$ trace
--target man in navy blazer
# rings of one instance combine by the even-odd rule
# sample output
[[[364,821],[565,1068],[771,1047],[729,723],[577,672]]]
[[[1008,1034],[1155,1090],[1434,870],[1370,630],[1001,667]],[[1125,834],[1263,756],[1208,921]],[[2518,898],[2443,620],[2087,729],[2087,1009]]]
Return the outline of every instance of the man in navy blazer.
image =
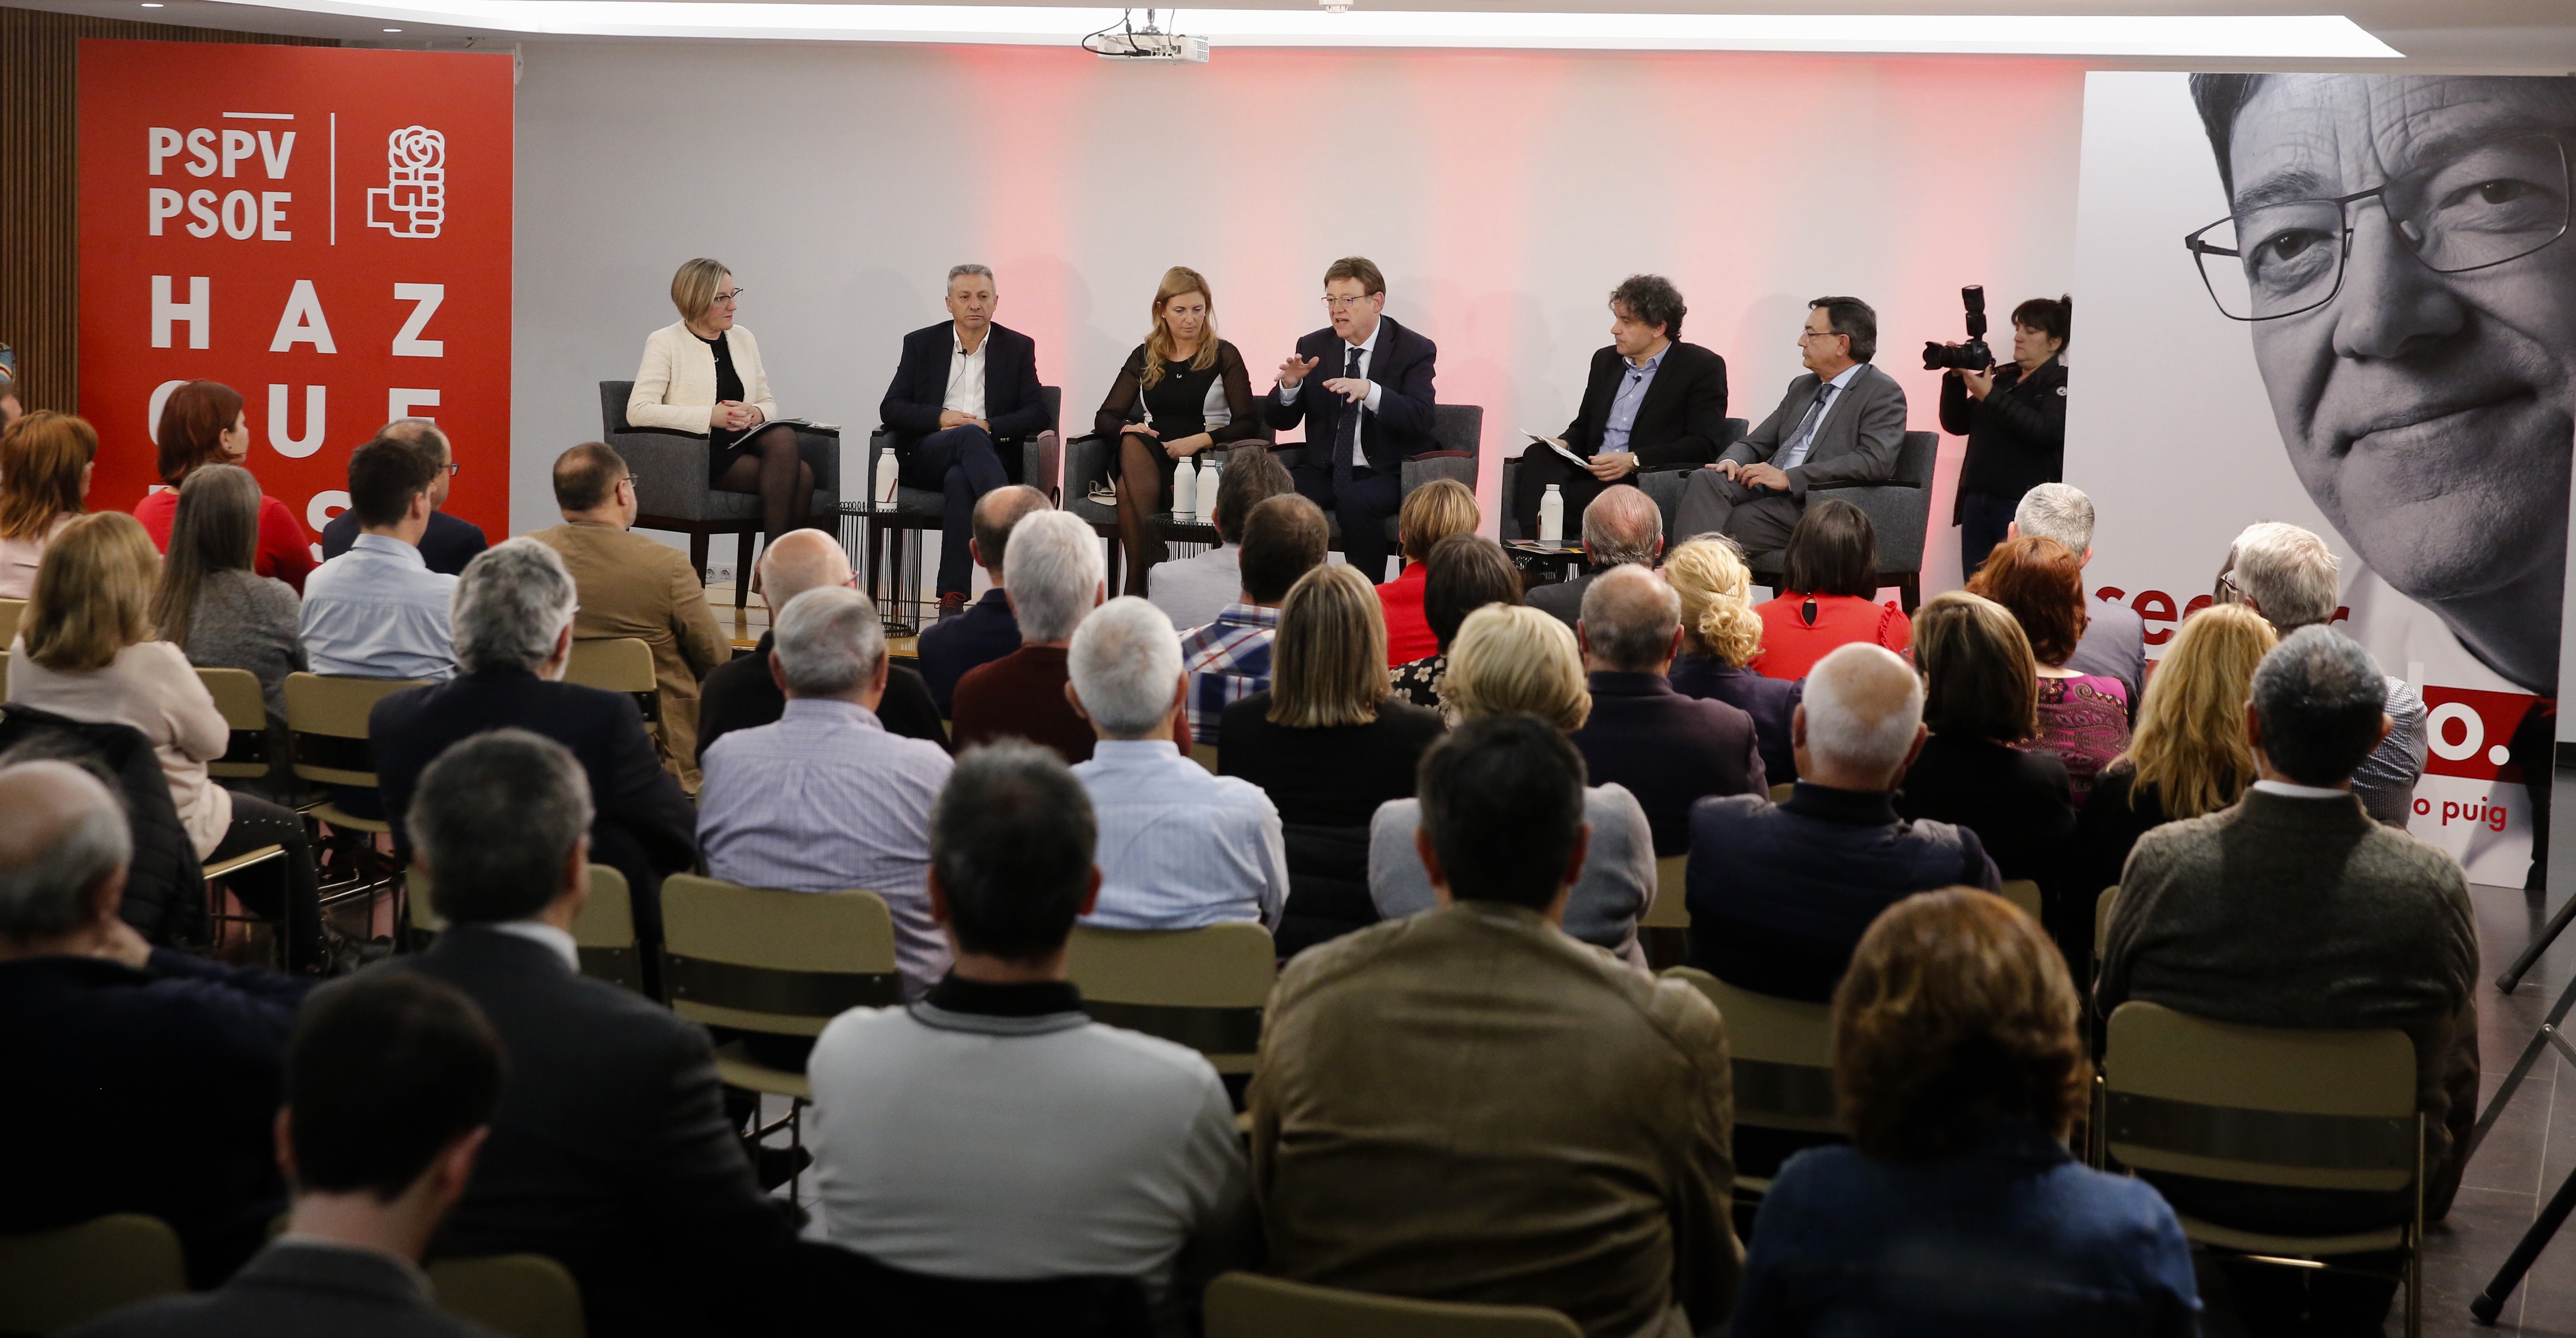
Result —
[[[443,511],[450,489],[450,474],[444,470],[435,480],[431,495],[433,508],[425,531],[417,544],[426,567],[435,574],[458,575],[472,558],[490,545],[487,535],[477,526]],[[405,418],[386,424],[377,435],[381,438],[405,441],[433,440],[447,456],[450,470],[454,468],[451,444],[444,431],[429,419]],[[360,519],[353,507],[342,511],[325,525],[320,539],[325,562],[348,551],[361,531]]]
[[[1382,316],[1386,289],[1380,269],[1363,257],[1346,257],[1333,263],[1325,273],[1325,298],[1332,324],[1297,340],[1295,354],[1280,365],[1277,384],[1267,399],[1267,416],[1276,430],[1306,425],[1306,448],[1292,473],[1299,492],[1339,519],[1346,559],[1374,584],[1387,580],[1385,521],[1400,509],[1402,461],[1436,448],[1433,432],[1436,349],[1433,341]],[[1320,387],[1305,386],[1309,373],[1321,375]]]
[[[1052,428],[1035,367],[1034,340],[992,322],[999,299],[989,267],[964,263],[950,270],[945,302],[953,320],[907,333],[899,367],[880,405],[880,420],[893,439],[905,486],[944,493],[941,557],[936,580],[943,618],[962,611],[970,592],[973,562],[968,549],[973,506],[983,495],[1012,482],[1046,483],[1020,479],[1018,441]]]

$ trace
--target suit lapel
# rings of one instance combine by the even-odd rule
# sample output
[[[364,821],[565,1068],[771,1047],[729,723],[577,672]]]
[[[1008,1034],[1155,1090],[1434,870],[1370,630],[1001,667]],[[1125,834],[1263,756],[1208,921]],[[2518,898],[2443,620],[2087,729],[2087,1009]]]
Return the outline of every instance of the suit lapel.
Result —
[[[1875,369],[1871,364],[1861,364],[1860,369],[1826,407],[1816,426],[1807,457],[1810,461],[1826,456],[1827,432],[1838,422],[1846,423],[1853,420],[1845,411],[1868,382]],[[1837,442],[1833,453],[1838,454],[1849,442]],[[1825,382],[1819,379],[1819,395],[1823,393]],[[1837,420],[1836,414],[1844,414]]]

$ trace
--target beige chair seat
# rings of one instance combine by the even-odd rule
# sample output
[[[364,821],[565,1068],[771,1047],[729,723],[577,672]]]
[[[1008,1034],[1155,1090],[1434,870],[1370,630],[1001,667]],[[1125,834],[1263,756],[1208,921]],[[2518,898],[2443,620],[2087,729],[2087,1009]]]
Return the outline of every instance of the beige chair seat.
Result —
[[[1561,1312],[1540,1307],[1447,1303],[1342,1290],[1232,1271],[1213,1280],[1205,1294],[1205,1338],[1581,1338],[1582,1330]]]

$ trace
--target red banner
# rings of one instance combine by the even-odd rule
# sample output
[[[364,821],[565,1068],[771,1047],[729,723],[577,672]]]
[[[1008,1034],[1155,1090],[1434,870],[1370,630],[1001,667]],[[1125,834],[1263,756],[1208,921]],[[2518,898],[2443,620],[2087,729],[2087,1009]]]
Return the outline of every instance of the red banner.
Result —
[[[449,434],[460,467],[446,508],[500,538],[508,530],[514,70],[510,55],[352,50],[308,47],[85,40],[79,45],[80,410],[101,432],[91,507],[129,509],[159,480],[152,434],[167,391],[192,378],[222,381],[242,393],[253,441],[247,466],[314,531],[345,506],[347,455],[392,417],[434,417]]]

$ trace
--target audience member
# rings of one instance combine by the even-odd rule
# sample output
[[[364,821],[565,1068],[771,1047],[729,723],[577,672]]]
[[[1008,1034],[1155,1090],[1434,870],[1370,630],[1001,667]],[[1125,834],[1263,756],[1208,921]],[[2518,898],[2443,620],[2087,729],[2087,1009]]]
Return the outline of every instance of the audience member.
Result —
[[[587,897],[593,811],[583,765],[557,742],[508,727],[459,742],[423,771],[408,816],[434,909],[448,924],[428,950],[382,968],[418,972],[455,986],[481,1007],[508,1055],[508,1072],[475,1175],[437,1242],[443,1258],[536,1252],[564,1264],[581,1287],[586,1332],[599,1337],[762,1332],[773,1270],[803,1216],[791,1203],[762,1194],[737,1131],[729,1125],[707,1032],[638,994],[580,975],[571,927]],[[552,553],[524,537],[497,545],[467,568],[469,588],[489,565],[534,562],[527,552]]]
[[[945,299],[951,319],[905,334],[898,368],[880,404],[879,419],[891,434],[906,486],[944,493],[941,554],[935,578],[942,620],[963,611],[967,601],[974,562],[969,550],[974,509],[981,498],[1010,483],[1037,484],[1047,481],[1016,477],[1024,468],[1020,442],[1056,428],[1036,371],[1034,340],[993,321],[999,298],[992,271],[982,264],[959,264],[948,272]],[[1003,554],[993,553],[987,565],[1001,565]]]
[[[238,466],[208,465],[193,471],[179,489],[180,499],[150,613],[160,639],[181,647],[190,663],[201,668],[234,668],[250,672],[259,680],[267,721],[268,750],[273,762],[270,784],[284,794],[297,788],[290,768],[284,690],[286,675],[308,668],[298,635],[299,599],[291,587],[253,571],[259,492],[257,480]]]
[[[1014,525],[1006,556],[1006,597],[1022,638],[1021,649],[964,673],[955,687],[953,740],[958,750],[1008,737],[1022,737],[1051,748],[1070,763],[1087,760],[1093,753],[1094,733],[1071,704],[1066,657],[1075,629],[1105,597],[1105,563],[1096,537],[1085,522],[1065,511],[1039,510],[1024,516]]]
[[[1372,584],[1386,580],[1384,521],[1400,509],[1402,462],[1434,449],[1436,345],[1418,332],[1383,316],[1386,286],[1380,269],[1365,257],[1336,259],[1324,272],[1323,297],[1330,325],[1299,338],[1264,403],[1273,430],[1303,426],[1309,447],[1292,473],[1299,491],[1338,519],[1347,558]]]
[[[1096,860],[1102,879],[1097,905],[1083,916],[1086,923],[1115,929],[1185,929],[1234,920],[1255,920],[1275,930],[1289,890],[1280,815],[1259,787],[1238,778],[1214,776],[1177,748],[1188,678],[1182,673],[1178,638],[1165,615],[1140,597],[1112,600],[1083,621],[1067,653],[1072,707],[1100,736],[1092,757],[1073,768],[1099,821]]]
[[[1604,489],[1582,512],[1582,541],[1585,571],[1571,580],[1540,585],[1529,589],[1526,602],[1559,619],[1571,629],[1579,620],[1582,604],[1592,582],[1602,573],[1621,565],[1655,568],[1664,548],[1662,515],[1655,501],[1637,487]]]
[[[241,395],[228,386],[209,380],[194,380],[173,388],[164,401],[153,440],[157,443],[157,468],[164,485],[151,488],[132,510],[158,547],[166,547],[177,504],[176,490],[196,467],[212,463],[242,465],[248,459],[252,438]],[[294,512],[274,496],[263,494],[259,511],[256,574],[282,580],[302,594],[306,576],[316,568],[310,537]]]
[[[1703,346],[1679,342],[1686,308],[1678,290],[1663,275],[1633,274],[1609,294],[1612,344],[1593,352],[1578,413],[1560,437],[1535,442],[1520,451],[1517,495],[1504,500],[1521,536],[1535,537],[1538,511],[1548,486],[1557,486],[1569,511],[1583,513],[1597,496],[1617,486],[1633,486],[1641,469],[1710,464],[1726,444],[1727,382],[1725,360]]]
[[[2151,830],[2137,841],[2113,908],[2096,996],[2099,1017],[2137,999],[2221,1022],[2288,1028],[2402,1028],[2412,1037],[2418,1063],[2418,1103],[2426,1123],[2422,1220],[2442,1219],[2457,1191],[2480,1084],[2475,978],[2481,955],[2464,873],[2449,854],[2371,819],[2351,791],[2352,775],[2389,731],[2384,677],[2362,647],[2326,627],[2309,626],[2283,639],[2256,670],[2245,721],[2260,775],[2237,805]],[[2414,1193],[2277,1188],[2151,1171],[2146,1176],[2183,1214],[2222,1226],[2261,1233],[2338,1234],[2406,1223],[2419,1206]],[[2377,1331],[2395,1289],[2388,1278],[2222,1261],[2249,1333],[2296,1332],[2304,1310],[2309,1332]],[[2392,1269],[2393,1256],[2330,1257],[2327,1263]]]
[[[1792,722],[1799,780],[1790,799],[1776,806],[1761,796],[1737,796],[1704,802],[1692,811],[1686,902],[1691,919],[1691,963],[1742,989],[1795,1000],[1828,1001],[1866,927],[1887,907],[1913,893],[1961,883],[2000,892],[2001,880],[1975,832],[1943,822],[1906,820],[1896,810],[1893,791],[1923,746],[1924,684],[1909,664],[1883,647],[1850,644],[1817,662]]]
[[[2130,748],[2101,772],[2092,797],[2076,824],[2068,890],[2081,901],[2119,883],[2131,850],[2144,833],[2170,822],[2203,816],[2234,806],[2257,777],[2256,761],[2244,724],[2255,669],[2279,641],[2270,625],[2249,608],[2216,604],[2188,617],[2164,651],[2141,704]],[[2091,960],[2089,927],[2082,959],[2070,952],[2069,964]]]
[[[1764,625],[1759,652],[1749,666],[1767,677],[1784,680],[1806,679],[1812,666],[1844,644],[1874,644],[1902,655],[1910,645],[1910,620],[1896,603],[1874,603],[1878,582],[1875,529],[1867,514],[1849,502],[1833,497],[1806,509],[1790,537],[1783,563],[1783,592],[1753,609]]]
[[[1791,716],[1803,693],[1803,681],[1768,678],[1750,667],[1761,653],[1765,626],[1750,600],[1751,574],[1730,542],[1705,535],[1673,548],[1666,556],[1662,572],[1681,602],[1682,649],[1667,673],[1673,690],[1686,696],[1720,701],[1744,711],[1753,719],[1767,782],[1776,787],[1797,777],[1791,738]]]
[[[1124,594],[1145,597],[1153,569],[1169,555],[1157,519],[1171,496],[1175,461],[1261,435],[1244,359],[1234,344],[1217,337],[1211,286],[1197,270],[1175,266],[1162,275],[1152,306],[1152,327],[1145,341],[1130,353],[1095,416],[1094,433],[1113,445],[1117,524],[1127,566]]]
[[[552,469],[553,491],[565,523],[529,535],[557,552],[573,577],[578,595],[576,639],[637,639],[651,649],[660,708],[662,740],[685,790],[699,785],[697,734],[700,679],[731,658],[731,642],[717,624],[696,568],[681,550],[631,531],[638,512],[634,479],[625,461],[606,445],[594,442],[575,446],[558,457]]]
[[[142,526],[123,513],[101,511],[76,519],[49,542],[8,659],[7,700],[77,720],[120,724],[134,728],[152,745],[168,780],[173,803],[200,861],[222,860],[273,845],[284,847],[282,857],[243,869],[226,883],[252,911],[278,922],[292,971],[320,974],[328,964],[311,841],[300,813],[265,799],[224,789],[209,778],[207,763],[229,751],[231,729],[180,647],[155,638],[149,612],[159,561]]]
[[[1959,590],[1938,595],[1919,610],[1914,627],[1914,662],[1926,683],[1923,721],[1930,735],[1906,772],[1894,802],[1903,818],[1939,820],[1974,832],[2004,879],[2039,881],[2049,902],[2048,923],[2058,929],[2056,896],[2075,821],[2065,763],[2054,753],[2022,746],[2039,736],[2036,666],[2026,636],[2008,611],[1993,601]],[[2077,895],[2084,933],[2090,935],[2091,898]]]
[[[2239,602],[2263,616],[2283,639],[2308,626],[2330,626],[2337,612],[2337,560],[2322,539],[2305,529],[2276,522],[2262,522],[2248,528],[2233,545],[2220,583],[2219,602]],[[2403,830],[2411,820],[2413,790],[2426,767],[2429,733],[2427,710],[2419,694],[2405,680],[2383,674],[2391,730],[2354,773],[2353,790],[2374,819]]]
[[[270,1149],[284,1047],[307,985],[287,977],[151,947],[118,914],[132,846],[118,799],[99,779],[64,761],[0,765],[0,1015],[9,1021],[0,1031],[0,1135],[14,1156],[6,1193],[0,1193],[0,1234],[69,1226],[110,1212],[139,1212],[167,1221],[181,1237],[192,1286],[213,1286],[258,1250],[284,1197]]]
[[[847,554],[833,535],[818,529],[798,529],[765,546],[758,561],[762,599],[772,622],[750,654],[737,655],[710,671],[700,687],[697,752],[701,767],[713,742],[727,732],[775,723],[783,714],[786,696],[770,663],[776,620],[788,602],[806,590],[827,587],[855,588],[856,577]],[[920,671],[898,664],[890,666],[884,696],[874,709],[885,730],[897,736],[928,741],[947,751],[949,741]]]
[[[2031,746],[2059,757],[2065,764],[2072,803],[2082,809],[2100,769],[2127,748],[2130,735],[2127,691],[2117,678],[2083,673],[2066,666],[2082,636],[2087,616],[2080,565],[2074,553],[2054,540],[2024,536],[1995,546],[1967,591],[1988,598],[2008,611],[2024,632],[2035,661],[2040,731]]]
[[[1448,651],[1467,615],[1490,603],[1518,605],[1524,602],[1520,575],[1498,543],[1472,534],[1457,534],[1436,543],[1424,563],[1426,570],[1423,598],[1424,616],[1437,648],[1431,654],[1395,665],[1391,672],[1390,691],[1413,705],[1436,711],[1440,708],[1439,687],[1446,670]]]
[[[942,719],[952,717],[955,687],[967,672],[1017,651],[1023,639],[1005,586],[1005,567],[1009,538],[1022,517],[1051,508],[1044,493],[1029,485],[1008,485],[984,494],[973,507],[969,553],[988,575],[989,587],[980,598],[952,617],[946,616],[922,630],[917,643],[923,677]]]
[[[293,1211],[282,1233],[216,1292],[151,1301],[75,1331],[82,1338],[337,1338],[360,1333],[391,1338],[489,1338],[487,1329],[441,1311],[420,1262],[444,1216],[464,1195],[504,1083],[501,1045],[475,1005],[449,986],[409,973],[377,973],[323,990],[304,1011],[286,1051],[285,1104],[276,1114],[276,1158],[294,1189]]]
[[[1245,521],[1253,507],[1273,496],[1294,491],[1294,482],[1266,444],[1256,443],[1227,452],[1214,499],[1201,498],[1220,541],[1194,557],[1156,564],[1148,574],[1149,597],[1179,628],[1192,628],[1214,621],[1228,604],[1235,602],[1242,587],[1240,560]]]
[[[406,418],[387,423],[376,435],[419,444],[434,443],[451,463],[433,491],[436,506],[418,544],[425,564],[432,572],[458,576],[471,559],[489,546],[489,539],[481,528],[444,510],[455,468],[451,443],[443,429],[430,419]],[[361,519],[353,508],[342,510],[324,525],[321,536],[322,558],[326,562],[348,551],[361,531]]]
[[[1602,574],[1587,590],[1577,634],[1585,659],[1593,711],[1571,736],[1596,784],[1618,784],[1633,794],[1647,815],[1657,857],[1683,854],[1688,850],[1690,810],[1702,797],[1768,793],[1752,717],[1734,706],[1675,693],[1666,676],[1681,640],[1678,596],[1660,577],[1642,566],[1622,565]]]
[[[2083,634],[2066,667],[2085,673],[2116,678],[2126,687],[2133,714],[2139,705],[2146,678],[2144,620],[2138,612],[2117,600],[2088,596]],[[2006,528],[2006,538],[2032,537],[2053,539],[2077,555],[2079,568],[2088,566],[2093,557],[2092,536],[2095,526],[2095,509],[2088,495],[2066,483],[2044,483],[2027,491]]]
[[[2037,927],[2002,901],[1964,888],[1908,896],[1879,917],[1863,937],[1833,1001],[1834,1087],[1854,1144],[1802,1151],[1783,1167],[1760,1204],[1731,1332],[1743,1338],[1819,1333],[1933,1332],[2038,1338],[2113,1333],[2189,1338],[2201,1331],[2191,1249],[2173,1212],[2147,1184],[2078,1164],[2064,1141],[2087,1100],[2090,1069],[2077,1028],[2080,1005],[2066,968]]]
[[[705,755],[706,783],[699,796],[697,831],[708,875],[750,887],[812,893],[861,888],[877,893],[891,910],[907,998],[918,998],[946,972],[948,957],[926,903],[930,811],[951,770],[950,757],[939,745],[889,734],[876,714],[891,668],[881,619],[866,595],[835,585],[806,591],[789,600],[776,625],[769,665],[786,698],[778,722],[735,731]],[[780,547],[808,531],[781,538]]]
[[[1402,565],[1396,578],[1375,587],[1384,615],[1389,668],[1436,652],[1437,640],[1429,628],[1424,611],[1426,560],[1433,547],[1452,534],[1473,533],[1481,520],[1472,489],[1456,479],[1433,479],[1404,498],[1398,517],[1398,538]]]
[[[1583,726],[1593,705],[1574,635],[1553,618],[1533,608],[1487,606],[1468,617],[1454,645],[1451,666],[1443,685],[1444,709],[1453,727],[1495,715],[1529,714],[1569,734]],[[1616,783],[1585,786],[1583,809],[1590,836],[1562,918],[1567,935],[1608,950],[1642,970],[1647,963],[1636,936],[1637,920],[1651,901],[1657,884],[1652,831],[1637,797]],[[1393,799],[1381,805],[1371,823],[1368,887],[1380,917],[1395,920],[1439,905],[1436,885],[1414,850],[1423,819],[1418,799]]]
[[[658,889],[662,876],[696,866],[695,812],[670,772],[660,765],[631,695],[560,682],[571,652],[578,592],[558,553],[531,537],[521,536],[494,546],[471,562],[456,588],[456,648],[464,673],[450,682],[392,693],[373,706],[369,724],[384,807],[400,858],[412,851],[407,812],[427,767],[459,740],[502,727],[529,730],[570,749],[585,771],[595,818],[588,841],[592,860],[618,869],[630,886],[639,933],[652,943],[660,940]]]
[[[1355,569],[1343,564],[1314,567],[1292,587],[1280,609],[1271,686],[1226,707],[1219,734],[1219,772],[1251,782],[1277,808],[1284,836],[1290,890],[1277,936],[1282,957],[1377,920],[1368,892],[1369,826],[1378,807],[1387,800],[1413,797],[1420,758],[1445,728],[1438,712],[1405,702],[1389,693],[1378,594]]]
[[[1319,507],[1296,493],[1282,493],[1256,505],[1245,523],[1241,569],[1243,584],[1236,601],[1222,609],[1214,621],[1186,632],[1179,643],[1189,681],[1186,697],[1187,721],[1193,743],[1215,745],[1224,711],[1232,704],[1268,688],[1279,604],[1301,576],[1324,562],[1329,542],[1329,525]]]
[[[903,1009],[854,1008],[834,1020],[817,1040],[810,1066],[821,1200],[830,1241],[886,1265],[936,1277],[1000,1280],[1114,1276],[1137,1278],[1169,1319],[1219,1270],[1252,1261],[1258,1232],[1231,1106],[1216,1072],[1195,1050],[1091,1021],[1065,972],[1066,943],[1077,915],[1091,911],[1103,878],[1093,865],[1094,817],[1086,791],[1049,751],[1006,742],[964,754],[933,812],[930,899],[956,964],[926,998]]]
[[[1685,538],[1718,531],[1736,542],[1740,551],[1758,556],[1778,552],[1789,543],[1813,488],[1884,482],[1895,476],[1906,433],[1906,396],[1894,377],[1871,365],[1877,346],[1876,312],[1858,297],[1830,296],[1812,300],[1798,342],[1805,373],[1793,379],[1773,413],[1706,467],[1689,473],[1677,516],[1676,533]]]
[[[348,479],[351,507],[360,517],[361,532],[348,551],[316,571],[304,591],[298,634],[314,672],[330,675],[403,680],[444,680],[457,673],[449,611],[458,578],[429,571],[417,546],[445,479],[445,441],[378,437],[358,447],[349,458]]]
[[[1730,1223],[1732,1102],[1724,1023],[1702,995],[1679,981],[1656,981],[1559,930],[1587,859],[1588,803],[1580,755],[1547,720],[1507,715],[1464,723],[1424,757],[1414,855],[1437,891],[1438,909],[1343,937],[1288,962],[1274,991],[1249,1096],[1253,1169],[1268,1229],[1270,1271],[1296,1281],[1443,1301],[1543,1306],[1564,1312],[1589,1335],[1701,1332],[1719,1326],[1733,1297],[1739,1253]],[[1515,610],[1472,617],[1461,647],[1474,642],[1480,621],[1526,618],[1565,635],[1546,614]]]
[[[0,430],[0,599],[28,599],[45,544],[85,508],[99,442],[94,429],[85,419],[42,409],[15,419]]]

